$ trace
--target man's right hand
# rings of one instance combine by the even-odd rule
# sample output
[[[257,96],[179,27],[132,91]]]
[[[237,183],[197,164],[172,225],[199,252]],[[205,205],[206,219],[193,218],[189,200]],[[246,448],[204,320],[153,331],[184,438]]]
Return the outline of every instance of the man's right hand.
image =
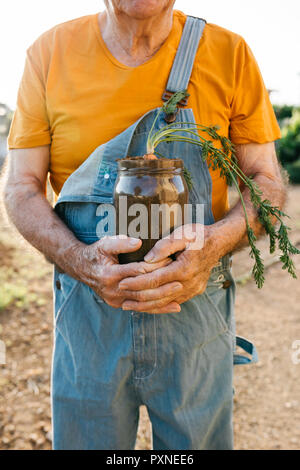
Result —
[[[122,236],[115,237],[105,237],[91,245],[77,244],[65,252],[62,264],[67,273],[88,285],[109,305],[115,308],[121,308],[125,300],[135,300],[140,296],[139,292],[128,293],[119,289],[119,284],[121,280],[129,277],[134,277],[151,272],[172,262],[169,258],[153,264],[142,262],[135,262],[127,264],[119,264],[117,255],[121,253],[127,253],[137,251],[141,246],[141,240]],[[160,288],[145,292],[144,295],[149,295],[150,299],[157,298],[162,298],[169,288],[174,288],[180,290],[180,283],[176,282],[165,285]],[[174,306],[169,304],[166,310],[168,313],[173,306],[174,312],[178,310],[178,305],[174,303]]]

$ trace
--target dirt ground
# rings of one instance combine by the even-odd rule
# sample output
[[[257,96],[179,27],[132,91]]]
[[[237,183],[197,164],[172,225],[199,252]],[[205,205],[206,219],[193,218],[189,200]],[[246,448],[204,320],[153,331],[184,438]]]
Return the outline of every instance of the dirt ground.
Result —
[[[253,282],[245,276],[251,268],[248,250],[235,254],[234,265],[235,276],[244,280],[238,283],[236,307],[237,333],[254,341],[259,353],[259,363],[252,366],[235,366],[235,407],[234,424],[236,449],[300,449],[300,354],[291,347],[295,341],[300,339],[300,280],[292,280],[276,263],[268,267],[264,289],[259,291]],[[51,434],[50,387],[49,383],[52,349],[52,322],[51,267],[41,256],[18,238],[1,218],[0,223],[0,339],[6,344],[6,365],[0,365],[0,449],[51,449]],[[300,243],[300,187],[291,187],[287,211],[291,216],[292,238],[295,243]],[[150,426],[146,411],[142,408],[136,449],[151,449]],[[260,241],[260,247],[266,254],[265,259],[269,259],[266,241]],[[294,259],[300,274],[300,256]],[[299,361],[292,361],[293,354]]]

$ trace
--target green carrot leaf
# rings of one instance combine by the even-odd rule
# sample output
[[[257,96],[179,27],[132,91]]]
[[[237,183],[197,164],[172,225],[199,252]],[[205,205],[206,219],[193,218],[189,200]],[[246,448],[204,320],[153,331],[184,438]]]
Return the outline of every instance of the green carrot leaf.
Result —
[[[181,91],[175,92],[166,103],[162,106],[163,111],[167,114],[172,114],[176,113],[178,104],[181,100],[186,98],[190,96],[186,89]]]
[[[186,181],[189,191],[190,190],[193,188],[193,179],[191,174],[189,170],[185,167],[184,167],[183,171],[184,177]]]
[[[300,250],[291,243],[288,236],[289,228],[284,223],[282,219],[288,216],[277,207],[273,206],[269,200],[263,198],[263,193],[253,177],[245,175],[238,165],[234,146],[228,138],[219,134],[219,126],[206,126],[190,122],[175,122],[161,128],[154,132],[154,125],[158,118],[159,113],[163,111],[168,114],[176,113],[178,103],[184,98],[189,96],[185,90],[174,94],[159,111],[155,118],[147,140],[147,152],[159,154],[155,148],[162,142],[177,142],[190,143],[201,148],[202,158],[212,170],[219,170],[221,176],[226,179],[228,185],[234,185],[239,195],[245,217],[249,244],[251,249],[250,254],[254,261],[253,276],[259,289],[264,285],[264,265],[260,251],[256,245],[257,240],[253,230],[249,224],[246,206],[239,182],[249,190],[252,204],[257,211],[259,220],[269,238],[269,247],[270,253],[274,253],[277,244],[281,252],[280,259],[282,263],[282,268],[287,270],[292,277],[296,278],[295,267],[291,255],[300,254]],[[192,176],[188,170],[184,167],[184,175],[189,189],[193,187]],[[274,219],[280,225],[277,229]],[[208,134],[206,139],[203,134]]]

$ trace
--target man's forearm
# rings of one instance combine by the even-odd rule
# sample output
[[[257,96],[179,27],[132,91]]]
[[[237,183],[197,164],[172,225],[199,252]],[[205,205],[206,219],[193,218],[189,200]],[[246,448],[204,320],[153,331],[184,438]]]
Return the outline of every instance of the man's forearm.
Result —
[[[220,258],[229,253],[248,245],[245,216],[241,202],[239,201],[226,215],[225,217],[208,228],[208,232],[214,242],[216,248],[220,255]],[[263,193],[262,198],[270,201],[272,205],[277,207],[282,208],[285,202],[286,192],[281,178],[275,179],[259,174],[253,178]],[[249,223],[255,234],[258,237],[264,233],[264,229],[259,221],[257,212],[250,199],[249,189],[245,188],[241,188],[247,212]]]
[[[48,260],[56,264],[62,269],[70,272],[71,267],[68,261],[73,251],[81,244],[55,213],[45,196],[39,182],[33,181],[21,184],[7,183],[5,188],[4,199],[6,209],[9,217],[18,230],[27,241],[38,250],[43,253]]]

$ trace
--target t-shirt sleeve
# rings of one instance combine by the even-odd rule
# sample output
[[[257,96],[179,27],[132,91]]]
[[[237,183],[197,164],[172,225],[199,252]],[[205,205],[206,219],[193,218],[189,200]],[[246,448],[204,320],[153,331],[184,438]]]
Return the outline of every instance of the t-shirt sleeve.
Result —
[[[45,64],[45,58],[42,57],[42,52],[37,43],[27,50],[26,62],[18,93],[17,106],[13,118],[8,138],[8,149],[28,148],[51,144],[51,139],[49,122],[47,113],[45,85],[46,81]]]
[[[265,143],[275,141],[281,137],[280,129],[265,85],[257,63],[250,48],[242,38],[236,51],[235,64],[235,77],[234,92],[231,107],[230,132],[230,137],[233,143],[238,144],[244,144],[253,142],[258,143]]]

